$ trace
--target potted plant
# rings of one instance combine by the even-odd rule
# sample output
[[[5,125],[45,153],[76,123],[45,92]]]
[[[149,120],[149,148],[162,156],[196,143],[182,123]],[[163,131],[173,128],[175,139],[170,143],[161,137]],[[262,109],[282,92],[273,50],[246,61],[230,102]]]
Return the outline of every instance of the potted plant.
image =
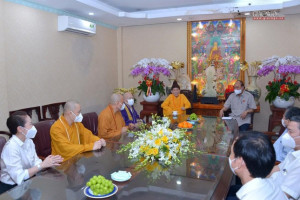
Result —
[[[140,85],[136,88],[140,91],[139,96],[143,91],[144,95],[144,100],[150,102],[156,102],[159,100],[160,96],[165,94],[164,84],[163,82],[159,80],[159,75],[162,74],[166,76],[170,76],[171,75],[170,71],[172,67],[168,61],[164,59],[158,58],[144,58],[134,65],[131,72],[131,75],[135,77],[138,76],[142,76],[143,78],[142,80],[138,82],[139,84]]]
[[[292,56],[288,56],[281,58],[274,56],[264,61],[263,61],[261,66],[257,73],[259,77],[265,76],[272,72],[274,73],[274,77],[273,81],[269,81],[266,87],[268,94],[264,99],[270,103],[272,102],[275,107],[286,108],[293,105],[295,101],[300,95],[298,91],[300,84],[296,80],[297,74],[300,74],[300,58]]]

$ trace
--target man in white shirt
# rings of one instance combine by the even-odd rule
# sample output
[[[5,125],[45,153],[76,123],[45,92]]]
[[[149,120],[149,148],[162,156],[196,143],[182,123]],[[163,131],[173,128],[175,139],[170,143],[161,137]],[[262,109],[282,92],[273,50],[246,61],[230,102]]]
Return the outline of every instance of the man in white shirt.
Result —
[[[279,138],[276,141],[273,146],[274,146],[275,151],[276,155],[276,160],[282,162],[285,158],[289,152],[294,151],[294,149],[292,148],[283,146],[282,141],[282,136],[283,138],[286,133],[287,135],[288,129],[286,128]],[[285,112],[282,119],[282,125],[283,127],[287,127],[290,121],[291,117],[300,115],[300,108],[296,107],[289,107]]]
[[[290,152],[282,163],[274,167],[271,173],[270,180],[274,181],[281,189],[287,196],[289,199],[293,199],[298,200],[300,199],[300,146],[300,116],[295,116],[291,118],[288,127],[288,133],[282,139],[282,144],[286,147],[294,148],[294,152]]]
[[[269,179],[265,179],[272,169],[275,163],[275,152],[272,144],[269,140],[268,137],[261,133],[257,132],[252,133],[244,134],[236,140],[233,144],[231,148],[231,153],[229,159],[229,163],[232,171],[240,178],[243,185],[235,195],[241,200],[283,200],[287,199],[283,192],[279,188],[276,184],[275,184]]]

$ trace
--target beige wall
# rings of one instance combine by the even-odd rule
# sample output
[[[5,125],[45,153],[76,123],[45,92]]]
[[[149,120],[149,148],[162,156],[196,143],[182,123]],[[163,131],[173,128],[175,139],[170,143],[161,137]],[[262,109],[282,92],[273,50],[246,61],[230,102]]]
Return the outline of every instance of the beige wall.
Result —
[[[118,58],[119,64],[121,63],[123,72],[123,76],[119,78],[119,82],[122,82],[124,87],[132,87],[137,86],[138,78],[134,79],[128,76],[131,66],[133,65],[141,59],[147,57],[157,57],[164,58],[170,61],[178,60],[186,62],[187,47],[186,32],[187,30],[186,23],[182,22],[183,23],[160,24],[156,25],[138,26],[120,28],[120,37],[122,42],[121,49],[122,56]],[[300,32],[300,15],[294,15],[290,16],[286,16],[286,20],[282,21],[252,21],[252,19],[246,19],[246,60],[251,61],[263,59],[275,55],[282,56],[289,55],[300,56],[300,42],[299,38]],[[259,79],[258,84],[262,89],[262,96],[260,100],[261,107],[261,111],[259,114],[255,114],[254,123],[254,129],[257,130],[263,131],[267,130],[268,124],[268,119],[270,114],[269,103],[264,101],[266,91],[265,86],[271,77]],[[299,106],[299,100],[295,104]],[[137,109],[142,109],[139,105]]]
[[[7,89],[7,84],[6,80],[7,80],[6,74],[5,63],[5,57],[6,59],[5,52],[5,45],[4,28],[3,24],[4,20],[4,17],[1,16],[1,12],[2,14],[4,9],[3,10],[4,4],[3,6],[3,1],[0,1],[0,47],[0,130],[5,130],[6,128],[6,121],[8,114],[8,108]]]
[[[121,36],[122,46],[121,55],[122,53],[122,58],[121,62],[123,67],[123,75],[119,78],[119,82],[122,82],[124,87],[136,87],[139,80],[141,80],[141,77],[132,78],[129,74],[130,74],[130,68],[140,60],[144,58],[163,58],[169,61],[182,61],[186,63],[187,57],[187,48],[186,44],[187,30],[186,31],[187,25],[183,22],[181,23],[174,23],[153,25],[141,26],[126,27],[120,28],[122,33]],[[170,85],[171,83],[166,77],[162,77],[162,79],[166,85]],[[135,96],[138,97],[138,102],[142,101],[142,97]],[[137,104],[138,111],[142,108],[138,105]]]
[[[117,87],[117,44],[116,40],[117,36],[117,31],[99,26],[97,26],[97,34],[90,37],[78,34],[57,31],[57,15],[55,14],[37,10],[13,3],[1,1],[0,8],[4,12],[0,12],[0,44],[4,37],[6,46],[0,45],[0,59],[5,57],[6,61],[0,60],[0,66],[1,73],[0,82],[5,81],[6,76],[7,87],[1,83],[1,101],[0,106],[1,111],[0,120],[0,129],[5,128],[4,122],[2,116],[6,119],[7,110],[12,110],[58,102],[74,99],[81,102],[83,113],[94,111],[98,113],[107,105],[110,96],[113,89]],[[3,22],[3,30],[1,27],[1,22]],[[7,93],[7,97],[2,100]]]
[[[300,41],[299,37],[300,33],[300,14],[296,15],[290,15],[285,17],[285,20],[279,21],[267,21],[247,20],[246,25],[246,60],[249,61],[261,60],[275,55],[282,57],[287,55],[300,56]],[[262,88],[262,94],[260,99],[261,111],[260,113],[256,114],[254,119],[255,129],[260,130],[267,130],[268,126],[268,118],[271,113],[269,103],[264,101],[267,92],[265,88],[269,80],[274,79],[273,74],[268,75],[270,76],[258,79],[257,84]],[[297,100],[294,106],[300,106],[299,100]],[[300,81],[300,75],[296,78]]]

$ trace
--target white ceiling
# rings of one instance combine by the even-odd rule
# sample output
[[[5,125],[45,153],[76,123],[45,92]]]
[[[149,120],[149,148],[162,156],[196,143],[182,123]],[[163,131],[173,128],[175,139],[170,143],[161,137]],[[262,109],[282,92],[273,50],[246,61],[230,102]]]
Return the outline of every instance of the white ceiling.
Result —
[[[102,23],[114,26],[127,26],[151,24],[177,22],[177,18],[182,18],[182,21],[204,20],[213,19],[231,18],[236,17],[243,13],[261,10],[280,10],[280,14],[293,14],[300,13],[300,0],[227,0],[30,0],[30,2],[59,10],[78,16]],[[93,12],[95,16],[89,16],[88,12]]]

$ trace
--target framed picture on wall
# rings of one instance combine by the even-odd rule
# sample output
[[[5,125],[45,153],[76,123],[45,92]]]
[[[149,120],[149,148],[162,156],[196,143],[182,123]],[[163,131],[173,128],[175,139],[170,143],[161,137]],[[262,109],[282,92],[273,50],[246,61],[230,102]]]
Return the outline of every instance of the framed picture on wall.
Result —
[[[214,80],[214,87],[220,99],[224,98],[226,89],[231,88],[237,79],[244,80],[244,74],[240,69],[240,63],[244,62],[245,58],[245,19],[223,19],[221,20],[197,21],[188,22],[187,27],[187,66],[188,72],[193,84],[197,86],[197,92],[200,96],[205,88],[207,80],[206,69],[211,66],[215,69]]]

